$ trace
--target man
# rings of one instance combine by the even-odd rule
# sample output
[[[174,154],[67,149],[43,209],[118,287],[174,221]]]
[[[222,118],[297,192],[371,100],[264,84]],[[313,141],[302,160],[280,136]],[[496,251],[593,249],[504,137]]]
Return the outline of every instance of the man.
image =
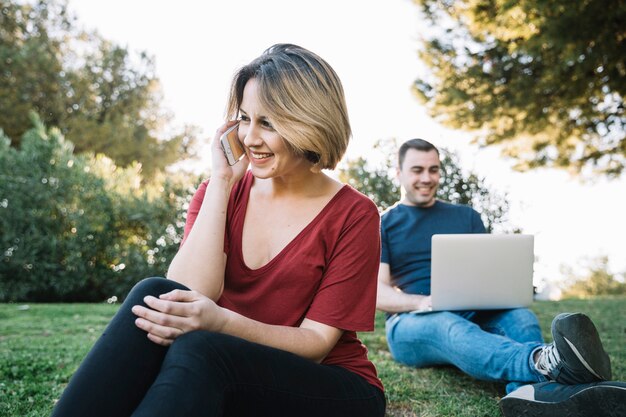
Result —
[[[388,344],[394,360],[415,367],[449,364],[478,379],[505,382],[508,395],[499,403],[505,415],[518,415],[521,411],[534,415],[558,415],[566,413],[572,407],[578,408],[595,403],[601,396],[625,402],[626,384],[599,382],[611,379],[610,360],[603,348],[596,328],[588,317],[579,313],[558,315],[552,323],[553,344],[544,344],[537,318],[530,310],[523,308],[508,310],[414,313],[413,310],[428,310],[431,305],[430,288],[431,239],[433,234],[458,233],[486,233],[485,228],[478,213],[470,207],[443,202],[435,198],[442,172],[437,147],[422,139],[412,139],[403,144],[399,151],[398,177],[403,191],[403,199],[383,214],[381,222],[382,247],[377,304],[377,308],[387,313],[386,331]]]

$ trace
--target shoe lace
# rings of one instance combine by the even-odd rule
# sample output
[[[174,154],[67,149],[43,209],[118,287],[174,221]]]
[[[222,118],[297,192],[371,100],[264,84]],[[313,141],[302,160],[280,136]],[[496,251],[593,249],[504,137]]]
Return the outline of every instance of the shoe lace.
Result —
[[[547,376],[548,374],[558,366],[561,361],[560,356],[556,347],[553,343],[542,347],[535,365],[536,369],[542,374]]]

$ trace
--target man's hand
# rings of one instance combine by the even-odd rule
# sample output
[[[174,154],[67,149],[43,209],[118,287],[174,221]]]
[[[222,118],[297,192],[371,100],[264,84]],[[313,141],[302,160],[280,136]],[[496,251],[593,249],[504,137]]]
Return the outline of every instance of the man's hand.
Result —
[[[391,285],[390,269],[389,264],[381,263],[379,269],[378,280],[377,303],[377,309],[389,313],[398,313],[419,310],[428,310],[432,305],[431,297],[422,295],[412,294],[405,293],[396,287]]]
[[[429,311],[432,307],[432,299],[430,295],[428,296],[421,296],[417,295],[418,298],[419,296],[418,304],[418,308],[415,310],[422,311]]]

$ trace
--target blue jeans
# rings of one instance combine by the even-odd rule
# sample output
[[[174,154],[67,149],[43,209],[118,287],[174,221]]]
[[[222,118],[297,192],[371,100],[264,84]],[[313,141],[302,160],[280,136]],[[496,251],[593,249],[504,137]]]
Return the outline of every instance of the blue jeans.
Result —
[[[525,384],[546,381],[544,377],[535,370],[532,355],[537,348],[544,344],[537,318],[530,310],[521,308],[509,310],[477,311],[470,315],[470,319],[454,312],[410,313],[402,313],[391,316],[386,323],[386,333],[390,352],[396,361],[414,367],[424,367],[436,365],[453,365],[474,378],[489,381],[506,382],[508,393]]]

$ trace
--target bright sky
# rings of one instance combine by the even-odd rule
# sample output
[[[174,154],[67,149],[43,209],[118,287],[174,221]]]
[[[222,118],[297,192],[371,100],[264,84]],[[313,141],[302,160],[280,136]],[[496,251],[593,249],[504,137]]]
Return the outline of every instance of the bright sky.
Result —
[[[298,44],[317,53],[331,64],[343,82],[353,131],[353,138],[346,157],[367,156],[375,140],[396,137],[401,141],[418,136],[459,153],[462,167],[479,173],[493,189],[509,195],[512,222],[535,237],[535,282],[560,280],[560,265],[578,266],[583,259],[608,255],[612,272],[626,272],[626,220],[626,179],[610,182],[603,180],[585,186],[563,173],[545,170],[521,174],[512,172],[507,163],[495,149],[481,150],[469,144],[468,133],[445,129],[430,119],[409,90],[421,67],[416,54],[419,31],[424,30],[414,5],[408,0],[321,0],[302,2],[290,0],[241,0],[219,1],[179,0],[175,2],[159,0],[69,0],[70,7],[77,15],[79,23],[87,29],[97,29],[104,37],[136,51],[145,51],[156,57],[156,70],[162,84],[166,107],[174,113],[178,124],[195,124],[203,129],[202,138],[210,138],[222,121],[227,92],[233,73],[273,44],[281,42]]]

